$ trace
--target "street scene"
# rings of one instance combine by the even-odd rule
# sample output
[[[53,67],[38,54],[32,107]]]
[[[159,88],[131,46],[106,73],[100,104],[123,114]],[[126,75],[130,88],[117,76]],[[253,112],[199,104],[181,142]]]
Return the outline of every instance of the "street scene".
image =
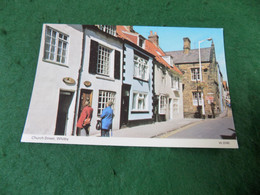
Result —
[[[236,139],[235,129],[232,114],[224,50],[223,29],[138,26],[100,25],[43,24],[40,49],[35,80],[30,104],[22,138],[22,141],[39,140],[50,140],[76,138],[110,137],[117,138],[140,138],[165,139]],[[88,138],[81,143],[88,144]],[[45,139],[44,136],[53,136]]]
[[[156,123],[148,125],[142,125],[130,128],[124,128],[119,130],[115,130],[111,132],[111,137],[121,137],[144,138],[171,138],[194,139],[236,139],[236,135],[232,116],[231,109],[227,109],[223,114],[218,117],[214,119],[186,119],[184,118],[180,120],[173,120],[165,122]],[[91,136],[100,137],[100,133]]]

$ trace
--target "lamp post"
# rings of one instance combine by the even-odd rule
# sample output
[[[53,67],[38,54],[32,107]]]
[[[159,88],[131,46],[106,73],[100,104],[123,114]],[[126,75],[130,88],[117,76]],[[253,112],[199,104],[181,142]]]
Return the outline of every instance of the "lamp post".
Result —
[[[212,39],[213,38],[208,38],[204,40],[198,42],[199,44],[198,43],[199,49],[199,59],[200,73],[200,80],[202,83],[202,70],[201,59],[200,44],[205,41],[211,41]],[[203,96],[203,92],[201,91],[202,106],[202,116],[205,117],[205,109]]]

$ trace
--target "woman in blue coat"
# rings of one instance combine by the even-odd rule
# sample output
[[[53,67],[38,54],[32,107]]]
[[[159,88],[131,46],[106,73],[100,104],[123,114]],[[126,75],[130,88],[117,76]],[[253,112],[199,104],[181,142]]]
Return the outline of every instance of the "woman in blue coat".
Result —
[[[102,124],[101,131],[101,136],[104,137],[109,137],[109,130],[112,129],[113,112],[112,108],[110,107],[114,104],[113,103],[112,101],[108,101],[107,103],[107,107],[103,110],[101,116],[100,115]]]

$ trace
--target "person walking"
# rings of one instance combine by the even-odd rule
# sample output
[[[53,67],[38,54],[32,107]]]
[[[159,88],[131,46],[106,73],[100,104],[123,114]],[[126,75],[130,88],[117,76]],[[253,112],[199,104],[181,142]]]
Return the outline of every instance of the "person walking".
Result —
[[[85,103],[84,107],[81,112],[80,117],[77,123],[77,136],[80,136],[81,135],[81,131],[84,129],[85,129],[87,137],[89,134],[90,123],[92,118],[93,109],[90,105],[90,101],[87,100]]]
[[[103,110],[101,116],[100,115],[101,119],[101,124],[102,122],[101,129],[101,137],[109,137],[109,132],[112,128],[113,112],[112,108],[110,107],[114,104],[113,103],[112,101],[108,101],[107,103],[107,107]]]

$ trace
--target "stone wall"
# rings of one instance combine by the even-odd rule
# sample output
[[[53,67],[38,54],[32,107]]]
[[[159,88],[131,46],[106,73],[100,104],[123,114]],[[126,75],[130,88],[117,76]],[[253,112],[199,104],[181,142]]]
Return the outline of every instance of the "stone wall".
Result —
[[[205,108],[205,116],[208,117],[212,117],[212,106],[210,100],[211,100],[215,103],[214,110],[214,114],[217,116],[219,113],[220,108],[219,99],[219,95],[220,95],[218,87],[218,74],[216,64],[213,60],[213,63],[208,62],[204,63],[202,63],[202,79],[205,83],[202,88],[197,84],[201,81],[192,81],[191,68],[200,68],[199,63],[187,64],[181,64],[177,65],[183,72],[184,70],[183,81],[183,99],[184,117],[187,118],[193,118],[195,117],[195,113],[198,112],[198,107],[197,105],[193,105],[193,101],[192,92],[203,92],[203,96]]]

